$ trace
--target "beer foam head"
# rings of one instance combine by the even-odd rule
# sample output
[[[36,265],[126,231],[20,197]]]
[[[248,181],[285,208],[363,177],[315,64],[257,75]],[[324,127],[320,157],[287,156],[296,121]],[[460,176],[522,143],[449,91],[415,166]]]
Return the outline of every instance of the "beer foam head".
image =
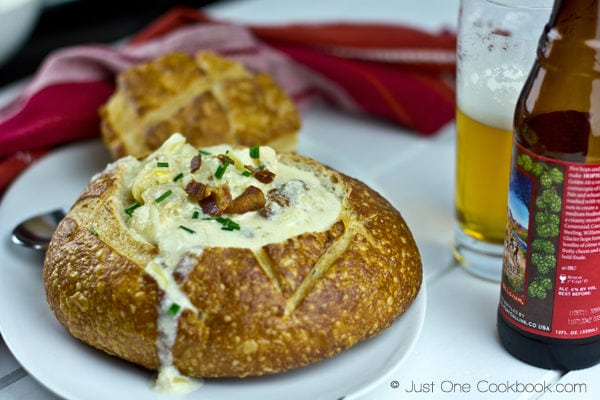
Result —
[[[506,63],[496,64],[490,63],[485,65],[469,64],[461,66],[460,76],[457,80],[457,102],[460,109],[472,118],[487,125],[504,130],[512,130],[513,116],[516,102],[529,71],[526,67],[512,63]]]
[[[514,111],[517,99],[533,63],[538,40],[550,13],[551,0],[536,0],[522,7],[515,4],[507,4],[501,5],[494,2],[466,2],[462,5],[458,36],[458,54],[457,99],[458,107],[466,114],[482,123],[504,130],[512,130]]]

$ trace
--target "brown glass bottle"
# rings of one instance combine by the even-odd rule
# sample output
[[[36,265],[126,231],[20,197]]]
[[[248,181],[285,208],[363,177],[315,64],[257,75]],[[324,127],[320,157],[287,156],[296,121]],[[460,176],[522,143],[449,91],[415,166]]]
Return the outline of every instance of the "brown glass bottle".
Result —
[[[555,0],[553,11],[541,37],[536,60],[516,106],[513,155],[500,303],[498,313],[498,331],[502,344],[511,354],[530,364],[545,368],[569,370],[589,367],[600,362],[600,28],[599,0]]]

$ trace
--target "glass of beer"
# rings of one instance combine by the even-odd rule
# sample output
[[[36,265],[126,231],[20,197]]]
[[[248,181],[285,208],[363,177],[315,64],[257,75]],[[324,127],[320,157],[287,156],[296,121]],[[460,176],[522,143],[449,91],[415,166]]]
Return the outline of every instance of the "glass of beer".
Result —
[[[456,186],[455,201],[457,222],[455,231],[454,254],[460,264],[474,275],[500,282],[504,238],[507,216],[508,183],[512,145],[513,120],[516,101],[533,64],[538,41],[551,12],[553,0],[461,0],[457,40]]]

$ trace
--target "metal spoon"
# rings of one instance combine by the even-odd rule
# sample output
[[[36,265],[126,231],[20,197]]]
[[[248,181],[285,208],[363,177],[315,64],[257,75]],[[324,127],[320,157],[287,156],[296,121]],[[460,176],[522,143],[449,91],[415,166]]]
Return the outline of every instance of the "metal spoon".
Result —
[[[46,250],[53,234],[58,224],[65,217],[65,211],[62,209],[57,209],[49,212],[31,217],[18,224],[13,230],[11,239],[13,243],[37,250]]]

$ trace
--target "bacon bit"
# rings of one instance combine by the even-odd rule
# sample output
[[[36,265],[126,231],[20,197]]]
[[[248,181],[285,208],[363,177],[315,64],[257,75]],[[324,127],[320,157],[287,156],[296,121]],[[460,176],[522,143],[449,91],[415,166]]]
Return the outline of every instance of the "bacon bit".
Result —
[[[222,215],[222,211],[219,208],[217,202],[216,196],[214,193],[201,200],[199,203],[204,213],[208,215],[214,216],[218,216]]]
[[[300,180],[292,180],[287,182],[278,188],[271,189],[267,194],[267,203],[263,209],[259,210],[259,214],[263,217],[268,219],[274,215],[277,209],[276,205],[277,206],[282,207],[289,207],[291,203],[291,198],[287,196],[289,192],[290,194],[289,185],[296,185],[301,184],[304,190],[310,190],[306,183]]]
[[[283,207],[285,207],[289,206],[289,201],[288,197],[284,195],[280,189],[271,189],[268,193],[268,199],[272,202],[273,202]]]
[[[207,187],[206,196],[198,202],[199,204],[205,214],[213,216],[221,216],[227,208],[231,205],[232,201],[231,193],[227,184],[215,187]]]
[[[225,211],[225,213],[232,214],[243,214],[247,212],[260,210],[265,206],[266,202],[265,196],[262,191],[258,188],[254,186],[248,186],[243,193],[233,200],[231,204]]]
[[[197,171],[201,166],[202,162],[202,159],[200,154],[194,156],[191,161],[191,172],[193,173]]]
[[[273,181],[275,177],[275,173],[272,172],[266,169],[259,169],[254,167],[250,165],[244,165],[244,168],[251,172],[255,179],[256,179],[262,183],[263,183],[267,184],[272,182]]]
[[[273,210],[269,207],[265,207],[259,210],[258,209],[258,214],[262,217],[266,219],[268,219],[274,215]]]
[[[205,196],[207,185],[204,184],[193,180],[188,183],[188,184],[185,189],[185,191],[188,195],[197,200],[200,200],[207,196]]]
[[[281,189],[277,189],[272,189],[267,193],[268,201],[265,207],[259,210],[259,214],[264,218],[268,219],[275,214],[274,209],[274,203],[282,207],[288,207],[290,204],[289,198],[283,193]]]
[[[235,163],[230,157],[224,154],[221,154],[217,155],[217,157],[220,161],[223,165],[224,164],[227,162],[232,165],[236,164]]]
[[[255,179],[256,179],[261,182],[266,184],[271,183],[274,179],[276,174],[266,169],[261,169],[263,170],[257,170],[254,174]]]

